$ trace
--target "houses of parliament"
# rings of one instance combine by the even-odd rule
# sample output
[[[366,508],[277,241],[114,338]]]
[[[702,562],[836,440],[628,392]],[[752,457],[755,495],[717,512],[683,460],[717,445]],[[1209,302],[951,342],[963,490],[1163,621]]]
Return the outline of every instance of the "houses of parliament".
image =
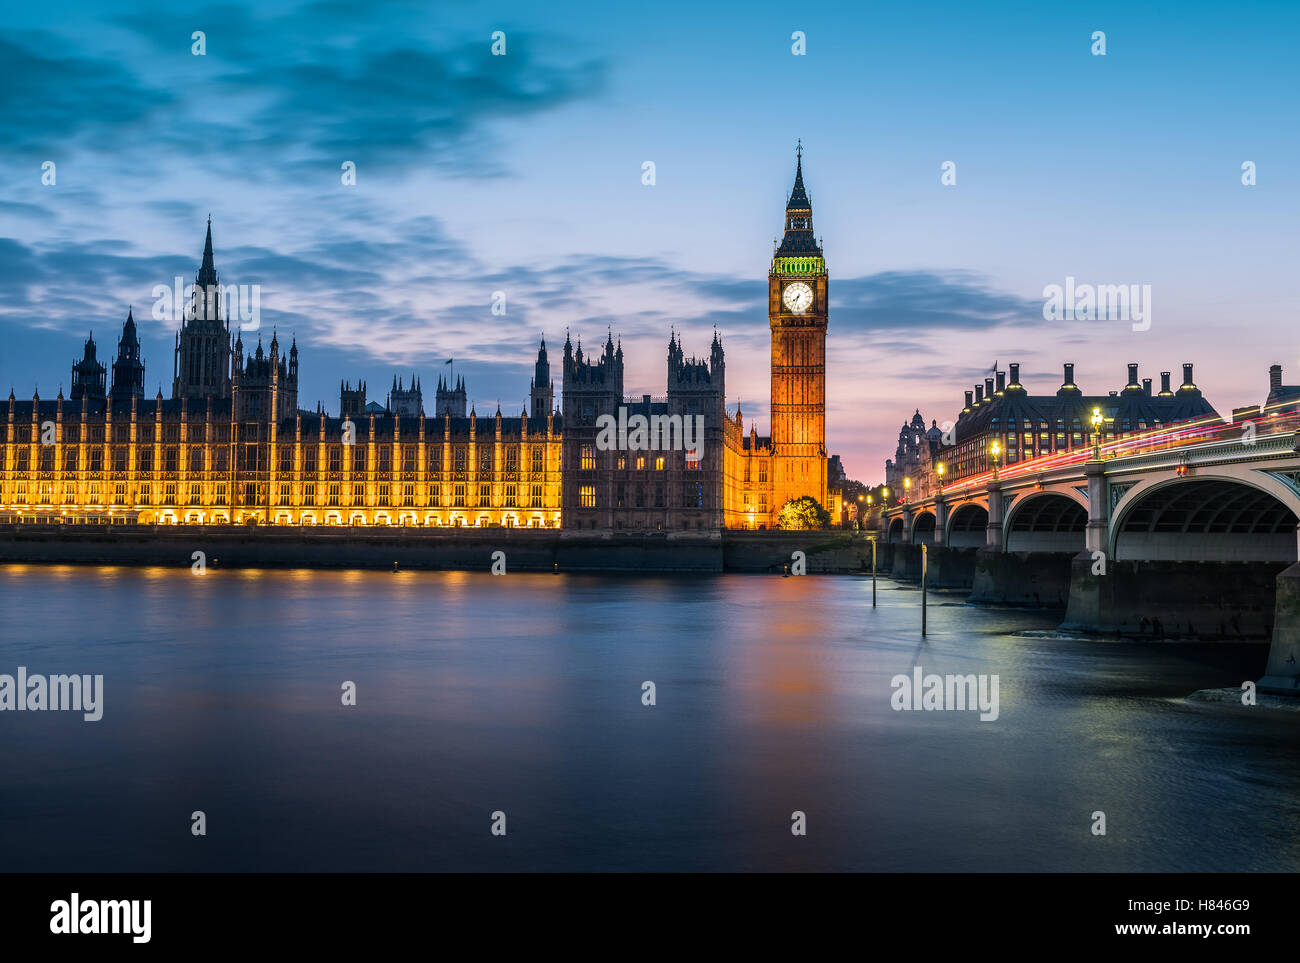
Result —
[[[247,345],[222,312],[210,219],[193,296],[175,338],[171,397],[145,398],[145,366],[134,316],[129,310],[109,372],[91,335],[73,368],[69,397],[19,399],[9,392],[0,463],[0,520],[196,525],[204,524],[561,528],[633,533],[710,533],[722,528],[775,528],[783,503],[808,494],[836,514],[838,493],[829,485],[825,436],[825,348],[828,284],[820,243],[815,239],[800,150],[785,214],[785,230],[769,269],[769,320],[771,332],[771,435],[762,437],[726,407],[724,350],[716,332],[706,359],[687,358],[675,332],[667,345],[667,396],[624,397],[622,348],[611,333],[597,353],[586,354],[565,335],[559,407],[545,339],[538,348],[527,407],[515,416],[468,413],[465,383],[438,380],[432,413],[425,413],[421,380],[394,382],[385,405],[367,401],[365,383],[341,383],[338,417],[298,407],[299,349],[296,342]],[[705,434],[697,459],[678,449],[605,450],[597,443],[597,419],[622,407],[649,420],[703,415]]]

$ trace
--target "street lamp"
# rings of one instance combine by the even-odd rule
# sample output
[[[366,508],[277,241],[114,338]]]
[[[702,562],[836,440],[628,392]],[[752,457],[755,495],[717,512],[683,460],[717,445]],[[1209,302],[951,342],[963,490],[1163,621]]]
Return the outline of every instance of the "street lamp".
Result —
[[[1001,447],[998,441],[994,440],[989,448],[993,459],[993,471],[995,480],[998,476],[999,456],[1001,452]]]
[[[905,477],[904,482],[904,494],[903,499],[905,502],[910,491],[911,485],[911,481],[910,477]]]
[[[1090,421],[1093,428],[1094,444],[1094,459],[1100,460],[1101,456],[1100,451],[1101,429],[1104,421],[1100,407],[1094,407]]]
[[[936,467],[938,482],[938,487],[940,494],[942,491],[943,477],[945,473],[945,466],[943,462],[939,462]]]

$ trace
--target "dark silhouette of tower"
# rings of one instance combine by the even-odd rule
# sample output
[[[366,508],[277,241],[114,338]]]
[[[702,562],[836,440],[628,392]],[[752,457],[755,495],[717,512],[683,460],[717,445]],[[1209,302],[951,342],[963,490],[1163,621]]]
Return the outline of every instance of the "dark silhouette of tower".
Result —
[[[340,417],[344,419],[352,417],[360,417],[364,415],[366,406],[366,382],[359,379],[358,385],[354,390],[351,386],[350,381],[340,381]]]
[[[113,401],[128,401],[133,397],[143,399],[145,366],[141,358],[140,344],[132,312],[129,308],[121,337],[118,342],[117,357],[113,364],[113,371],[111,397]]]
[[[209,218],[201,267],[196,277],[194,293],[175,344],[173,398],[231,397],[231,347],[228,321],[222,322],[222,302],[220,282],[214,264],[210,218]]]
[[[106,367],[98,362],[96,356],[96,346],[92,332],[84,344],[83,358],[72,366],[71,400],[80,400],[87,398],[91,400],[105,400]]]
[[[454,418],[466,418],[467,406],[467,395],[463,377],[458,380],[454,387],[450,382],[444,382],[440,375],[435,397],[435,417],[442,418],[449,414]]]
[[[541,340],[536,363],[534,376],[530,384],[530,418],[535,419],[543,419],[554,411],[554,385],[550,373],[544,336]]]
[[[404,388],[402,379],[395,377],[389,396],[387,404],[387,410],[402,417],[417,417],[423,414],[422,397],[422,392],[418,377],[413,374],[409,386]]]

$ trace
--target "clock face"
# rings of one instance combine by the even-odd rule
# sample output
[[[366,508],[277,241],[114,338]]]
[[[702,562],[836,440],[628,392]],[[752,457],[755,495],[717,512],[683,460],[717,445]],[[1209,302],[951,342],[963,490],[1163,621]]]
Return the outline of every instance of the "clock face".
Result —
[[[804,313],[811,308],[813,301],[813,292],[810,286],[803,282],[796,282],[785,286],[782,299],[786,307],[792,312],[798,314]]]

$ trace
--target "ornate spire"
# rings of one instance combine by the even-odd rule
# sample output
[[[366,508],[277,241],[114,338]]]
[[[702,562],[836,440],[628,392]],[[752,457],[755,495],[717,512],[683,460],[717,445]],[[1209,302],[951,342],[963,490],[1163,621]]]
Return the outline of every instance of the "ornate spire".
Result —
[[[785,231],[784,236],[776,252],[776,256],[805,256],[822,257],[822,252],[813,234],[811,204],[804,185],[802,174],[802,146],[800,141],[797,151],[796,175],[793,187],[787,202]]]
[[[208,218],[204,249],[200,270],[198,276],[198,283],[204,285],[217,283],[217,277],[215,269],[213,252],[211,228],[211,214]]]
[[[797,210],[810,212],[811,208],[809,199],[803,182],[801,161],[802,155],[802,145],[800,140],[797,147],[797,162],[795,182],[787,204],[787,211]]]

